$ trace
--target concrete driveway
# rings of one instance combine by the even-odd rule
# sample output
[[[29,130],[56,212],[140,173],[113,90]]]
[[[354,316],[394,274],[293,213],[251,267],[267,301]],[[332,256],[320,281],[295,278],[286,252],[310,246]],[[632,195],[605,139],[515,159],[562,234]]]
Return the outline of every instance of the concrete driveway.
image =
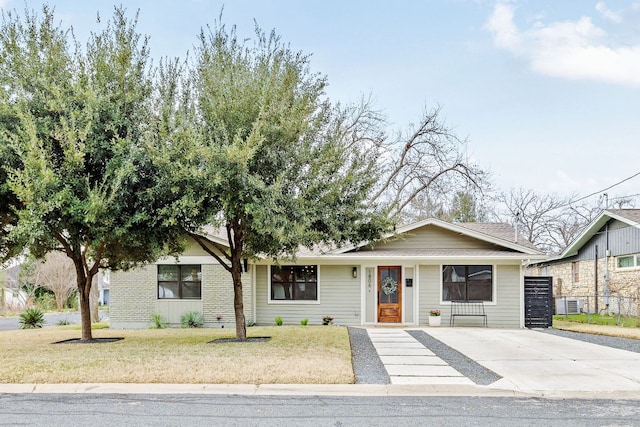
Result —
[[[567,392],[593,394],[601,393],[603,398],[607,397],[607,393],[625,392],[640,393],[640,353],[632,352],[589,343],[527,329],[508,330],[480,328],[424,328],[425,332],[480,364],[500,375],[501,379],[487,386],[489,388],[537,393],[547,395],[562,394]]]

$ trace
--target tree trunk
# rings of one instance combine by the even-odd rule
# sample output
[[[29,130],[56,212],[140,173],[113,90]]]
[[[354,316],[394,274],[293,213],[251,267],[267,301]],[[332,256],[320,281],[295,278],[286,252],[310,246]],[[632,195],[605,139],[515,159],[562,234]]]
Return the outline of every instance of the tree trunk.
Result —
[[[247,337],[246,332],[246,325],[243,306],[243,293],[241,276],[242,272],[241,270],[242,266],[239,257],[236,261],[234,258],[232,265],[232,274],[234,289],[234,304],[236,328],[236,338],[242,341],[246,341]]]
[[[80,301],[81,329],[82,329],[81,336],[81,341],[89,341],[93,339],[92,335],[91,322],[90,299],[90,294],[93,275],[85,275],[85,270],[81,258],[80,260],[74,259],[75,269],[76,267],[77,283]]]
[[[91,324],[90,297],[91,282],[89,278],[85,278],[82,282],[78,287],[80,298],[80,308],[81,320],[82,334],[81,339],[84,341],[88,341],[93,339],[92,334]]]
[[[231,245],[231,272],[234,289],[234,303],[236,330],[236,339],[243,341],[246,341],[247,337],[246,332],[246,326],[243,303],[243,296],[242,281],[241,277],[242,273],[242,264],[241,259],[243,252],[243,234],[239,227],[236,227],[233,234],[233,242],[230,241]]]

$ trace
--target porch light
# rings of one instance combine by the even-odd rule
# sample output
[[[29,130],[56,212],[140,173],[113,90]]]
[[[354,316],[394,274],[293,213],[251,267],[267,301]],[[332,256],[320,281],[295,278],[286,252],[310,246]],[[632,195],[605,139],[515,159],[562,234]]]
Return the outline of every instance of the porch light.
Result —
[[[357,278],[357,267],[354,266],[352,269],[352,274],[353,278]]]

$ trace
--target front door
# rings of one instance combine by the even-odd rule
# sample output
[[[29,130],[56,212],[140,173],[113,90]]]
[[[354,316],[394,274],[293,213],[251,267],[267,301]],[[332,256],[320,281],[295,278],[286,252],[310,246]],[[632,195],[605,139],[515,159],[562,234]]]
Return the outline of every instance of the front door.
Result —
[[[401,266],[383,266],[378,268],[378,322],[385,323],[400,323],[402,318],[401,311]]]

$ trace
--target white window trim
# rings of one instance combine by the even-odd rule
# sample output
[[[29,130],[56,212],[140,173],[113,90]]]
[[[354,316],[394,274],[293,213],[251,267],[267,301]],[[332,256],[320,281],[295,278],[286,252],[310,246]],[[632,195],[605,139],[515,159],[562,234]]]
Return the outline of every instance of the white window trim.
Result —
[[[629,254],[627,255],[616,256],[615,259],[615,267],[617,271],[626,271],[639,270],[640,268],[640,254]],[[621,258],[625,258],[628,257],[632,257],[634,260],[634,265],[629,267],[618,267],[618,259]]]
[[[320,305],[320,284],[321,280],[320,265],[314,264],[306,264],[309,265],[315,265],[317,273],[317,287],[316,292],[317,296],[317,300],[271,300],[271,290],[272,282],[271,284],[272,272],[271,274],[272,265],[268,265],[268,274],[267,281],[268,279],[267,294],[267,304],[272,305]],[[293,265],[298,266],[298,264],[285,264],[288,265]]]
[[[484,305],[491,306],[497,305],[497,264],[479,264],[468,263],[460,264],[448,263],[446,264],[439,264],[439,297],[441,305],[451,305],[451,301],[443,301],[443,276],[442,271],[444,265],[463,265],[467,266],[472,265],[492,265],[492,301],[483,301]]]

